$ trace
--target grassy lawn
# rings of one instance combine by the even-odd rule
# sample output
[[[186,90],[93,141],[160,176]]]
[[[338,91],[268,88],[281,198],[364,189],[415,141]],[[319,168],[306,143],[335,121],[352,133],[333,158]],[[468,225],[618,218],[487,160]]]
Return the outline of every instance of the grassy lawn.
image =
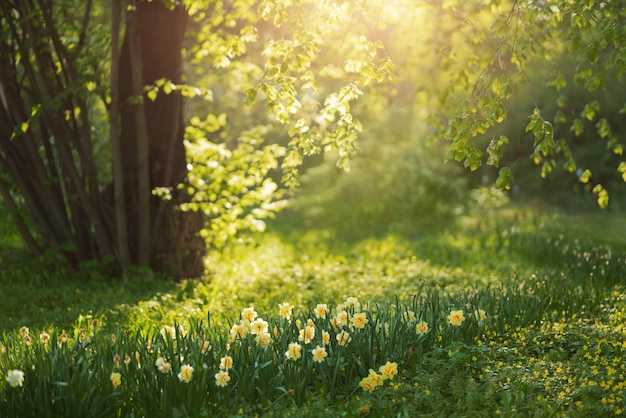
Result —
[[[0,328],[0,416],[154,416],[407,416],[610,416],[623,414],[626,409],[625,317],[626,219],[623,214],[560,215],[510,208],[378,236],[345,239],[331,228],[305,229],[287,214],[275,221],[265,235],[244,238],[240,243],[209,255],[207,277],[175,284],[139,272],[127,281],[96,267],[81,272],[80,280],[69,279],[54,260],[31,260],[6,239],[0,251]],[[254,306],[257,333],[235,334]],[[315,362],[312,350],[323,347],[327,357]],[[285,302],[293,309],[288,319],[278,307]],[[225,372],[229,379],[222,388],[216,374]],[[14,370],[24,372],[22,386],[17,385]],[[222,367],[225,356],[233,359],[233,368]],[[154,364],[158,358],[170,366],[165,371]],[[449,316],[455,312],[464,314],[460,324]],[[326,316],[319,316],[318,304],[325,304]],[[349,334],[350,343],[340,342],[343,331]],[[187,366],[194,368],[189,380],[183,372]],[[310,340],[300,334],[313,328]],[[386,376],[385,365],[398,370]],[[346,324],[336,322],[346,313]],[[270,342],[259,338],[266,331]]]

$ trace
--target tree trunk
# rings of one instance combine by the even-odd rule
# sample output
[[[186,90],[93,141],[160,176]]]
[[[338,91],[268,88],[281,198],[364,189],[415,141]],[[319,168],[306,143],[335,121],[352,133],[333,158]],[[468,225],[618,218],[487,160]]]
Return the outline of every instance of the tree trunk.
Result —
[[[153,102],[145,98],[142,103],[134,104],[131,98],[142,94],[136,87],[147,85],[164,78],[180,84],[182,73],[182,59],[181,55],[187,18],[186,11],[180,6],[169,11],[161,2],[137,2],[135,11],[129,11],[129,20],[120,56],[119,83],[121,125],[121,150],[129,241],[131,257],[135,263],[145,264],[146,248],[141,238],[146,232],[139,226],[149,224],[149,266],[158,271],[172,271],[179,277],[190,277],[202,274],[203,268],[204,242],[197,234],[202,225],[201,213],[180,212],[175,207],[186,199],[185,193],[177,190],[177,185],[184,183],[187,175],[185,150],[183,144],[182,97],[176,90],[167,95],[161,91]],[[155,187],[172,188],[173,200],[166,201],[150,194]],[[141,210],[141,196],[149,195],[149,210]],[[141,69],[141,83],[133,83],[133,70]],[[145,171],[144,161],[148,162],[148,190],[142,175]],[[134,28],[139,43],[133,48],[131,40]],[[132,49],[138,49],[139,57],[131,55]],[[133,61],[138,59],[140,64],[133,66]],[[145,120],[145,130],[141,125]],[[147,144],[141,142],[147,139]]]

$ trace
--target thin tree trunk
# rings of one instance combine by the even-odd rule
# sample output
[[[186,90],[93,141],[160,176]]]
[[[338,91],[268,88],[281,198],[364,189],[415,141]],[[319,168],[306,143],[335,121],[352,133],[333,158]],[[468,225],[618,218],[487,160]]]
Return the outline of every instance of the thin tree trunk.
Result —
[[[112,56],[111,71],[111,102],[109,114],[111,143],[112,147],[114,197],[117,253],[120,264],[123,270],[126,271],[131,263],[130,253],[128,241],[128,227],[124,187],[125,179],[122,161],[122,153],[120,133],[119,88],[119,61],[120,57],[119,44],[119,36],[121,16],[123,0],[113,0],[112,21],[111,58]]]
[[[142,95],[142,99],[134,108],[137,150],[137,189],[138,211],[137,263],[141,266],[148,266],[150,261],[151,243],[150,231],[151,221],[150,201],[151,193],[149,174],[149,146],[148,129]],[[129,40],[130,62],[131,70],[132,90],[135,95],[141,95],[143,87],[143,76],[141,42],[137,26],[136,11],[129,11],[127,25]]]

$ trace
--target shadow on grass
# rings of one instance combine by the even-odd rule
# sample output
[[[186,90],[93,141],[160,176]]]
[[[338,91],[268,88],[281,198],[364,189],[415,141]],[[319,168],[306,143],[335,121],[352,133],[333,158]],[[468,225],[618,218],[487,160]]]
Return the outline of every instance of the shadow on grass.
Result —
[[[124,280],[119,275],[115,276],[108,269],[94,267],[85,269],[76,275],[69,275],[59,263],[44,258],[36,259],[22,249],[4,246],[0,250],[0,332],[25,326],[37,329],[45,329],[53,326],[59,329],[70,329],[80,316],[86,317],[93,316],[96,320],[104,313],[110,325],[125,322],[124,314],[117,308],[121,304],[136,304],[140,301],[148,299],[159,293],[173,292],[177,285],[165,279],[138,273]]]

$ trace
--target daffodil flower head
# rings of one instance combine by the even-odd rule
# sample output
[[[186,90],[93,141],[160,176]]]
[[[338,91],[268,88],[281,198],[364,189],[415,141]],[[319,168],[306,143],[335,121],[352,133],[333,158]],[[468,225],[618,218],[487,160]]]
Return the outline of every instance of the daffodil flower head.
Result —
[[[10,370],[7,375],[6,380],[12,388],[13,387],[22,386],[24,381],[24,372],[20,370]]]
[[[462,310],[453,310],[455,311],[451,311],[447,318],[448,319],[448,323],[453,326],[461,326],[465,318],[464,314]]]

